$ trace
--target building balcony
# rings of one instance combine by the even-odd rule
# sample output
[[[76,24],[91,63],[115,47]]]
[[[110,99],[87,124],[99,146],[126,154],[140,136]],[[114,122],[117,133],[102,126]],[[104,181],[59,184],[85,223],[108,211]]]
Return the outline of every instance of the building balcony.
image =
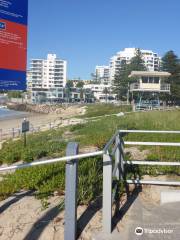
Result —
[[[31,71],[35,71],[39,69],[40,70],[42,70],[42,66],[32,65],[30,67]]]
[[[166,84],[162,83],[163,84],[157,83],[158,84],[154,83],[134,83],[130,84],[130,92],[166,92],[170,93],[170,84]]]

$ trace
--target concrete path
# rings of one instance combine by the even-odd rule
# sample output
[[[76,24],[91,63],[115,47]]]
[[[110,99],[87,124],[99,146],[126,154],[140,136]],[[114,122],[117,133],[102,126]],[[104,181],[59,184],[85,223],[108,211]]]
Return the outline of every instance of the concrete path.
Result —
[[[124,215],[122,220],[119,225],[119,233],[116,227],[111,236],[105,235],[101,233],[97,234],[96,233],[92,240],[150,240],[152,239],[157,240],[161,239],[168,240],[180,240],[180,202],[174,203],[170,203],[161,205],[156,203],[154,204],[147,202],[142,199],[140,194],[135,200],[125,215]]]

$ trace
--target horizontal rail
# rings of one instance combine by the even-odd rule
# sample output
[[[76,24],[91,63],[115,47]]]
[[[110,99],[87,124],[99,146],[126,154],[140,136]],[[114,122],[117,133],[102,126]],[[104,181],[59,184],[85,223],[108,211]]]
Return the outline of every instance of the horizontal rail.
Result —
[[[180,134],[180,131],[168,131],[154,130],[118,130],[122,133],[158,133],[173,134]]]
[[[69,156],[58,158],[46,160],[41,161],[37,161],[29,163],[22,164],[6,167],[0,168],[0,172],[5,171],[20,169],[25,168],[36,166],[44,165],[49,164],[55,163],[59,162],[68,161],[79,159],[90,157],[99,156],[103,154],[105,152],[103,151],[97,151],[97,152],[82,154],[75,155],[73,156]]]
[[[180,162],[166,162],[150,161],[142,161],[138,160],[140,161],[125,161],[122,163],[127,164],[132,165],[130,164],[137,165],[153,165],[168,166],[180,166]]]
[[[126,180],[126,183],[131,184],[141,184],[156,185],[169,185],[176,186],[180,186],[180,181],[166,181],[150,180]]]
[[[175,146],[179,147],[180,145],[180,143],[175,143],[177,142],[172,143],[160,142],[141,142],[129,141],[125,141],[124,144],[129,145],[137,145],[152,146]]]

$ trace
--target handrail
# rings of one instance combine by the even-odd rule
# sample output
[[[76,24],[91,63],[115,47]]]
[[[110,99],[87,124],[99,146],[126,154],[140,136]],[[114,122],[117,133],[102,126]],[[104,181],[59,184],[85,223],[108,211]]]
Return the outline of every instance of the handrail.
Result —
[[[179,148],[180,144],[180,143],[172,142],[174,143],[159,142],[142,142],[128,141],[123,142],[127,145],[137,145],[152,146],[178,146]]]
[[[70,161],[74,160],[79,159],[90,157],[99,156],[103,154],[105,152],[103,151],[97,151],[97,152],[81,154],[76,155],[72,156],[68,156],[59,158],[52,159],[39,161],[35,161],[30,163],[21,164],[7,167],[0,168],[0,172],[5,171],[20,169],[25,168],[36,166],[44,165],[49,164],[60,162]]]
[[[119,130],[120,133],[158,133],[173,134],[180,134],[180,131],[169,131],[155,130]]]
[[[132,165],[130,164],[137,165],[153,165],[168,166],[180,166],[180,162],[167,162],[151,161],[146,161],[138,160],[140,161],[135,161],[131,160],[133,161],[123,161],[124,164],[127,164]]]
[[[142,184],[157,185],[165,185],[176,186],[180,186],[180,181],[166,181],[150,180],[142,180],[136,179],[134,180],[126,180],[126,183],[131,184]]]

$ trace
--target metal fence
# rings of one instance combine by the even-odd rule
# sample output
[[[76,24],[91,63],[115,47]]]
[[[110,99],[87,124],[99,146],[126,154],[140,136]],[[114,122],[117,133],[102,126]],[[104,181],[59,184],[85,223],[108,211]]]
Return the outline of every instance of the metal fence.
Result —
[[[167,162],[133,161],[126,161],[125,156],[124,149],[125,145],[134,145],[157,146],[175,146],[179,147],[180,143],[144,142],[126,141],[125,142],[123,138],[124,134],[133,133],[150,133],[157,134],[155,133],[170,134],[180,134],[180,131],[156,131],[134,130],[118,130],[105,146],[103,150],[90,153],[82,154],[78,154],[78,143],[69,143],[67,147],[66,153],[66,157],[64,157],[29,163],[0,168],[0,172],[5,171],[13,170],[35,166],[55,163],[60,162],[66,162],[66,170],[65,193],[65,234],[64,236],[65,240],[75,240],[77,231],[77,202],[78,180],[78,160],[83,158],[85,162],[85,160],[90,157],[103,156],[103,205],[102,214],[103,222],[102,220],[103,233],[110,234],[112,230],[112,205],[114,201],[115,194],[118,186],[118,181],[122,180],[129,184],[149,184],[172,185],[176,186],[180,184],[180,182],[176,181],[165,181],[167,182],[159,181],[148,181],[136,179],[134,180],[129,179],[125,181],[124,174],[125,174],[124,167],[126,164],[141,165],[155,165],[180,166],[180,162]],[[112,183],[116,180],[114,184]]]
[[[125,179],[126,183],[133,184],[146,184],[163,185],[180,186],[180,181],[166,181],[150,180],[152,181],[146,180],[135,179],[133,180],[129,179]],[[180,166],[180,162],[172,162],[148,161],[123,161],[123,164],[126,165],[138,165],[164,166]],[[124,144],[126,145],[145,146],[159,146],[176,147],[180,147],[180,143],[178,142],[145,142],[129,141],[125,141]],[[122,130],[120,131],[123,135],[123,133],[144,133],[149,134],[147,133],[160,134],[180,134],[180,131],[158,131],[138,130]]]
[[[18,138],[22,136],[22,129],[20,128],[10,128],[12,129],[8,129],[4,131],[3,129],[0,129],[0,141],[11,139]],[[36,125],[30,124],[30,129],[29,133],[34,133],[47,130],[54,129],[58,128],[59,124],[60,123],[56,124],[55,122],[51,122],[41,125]]]

